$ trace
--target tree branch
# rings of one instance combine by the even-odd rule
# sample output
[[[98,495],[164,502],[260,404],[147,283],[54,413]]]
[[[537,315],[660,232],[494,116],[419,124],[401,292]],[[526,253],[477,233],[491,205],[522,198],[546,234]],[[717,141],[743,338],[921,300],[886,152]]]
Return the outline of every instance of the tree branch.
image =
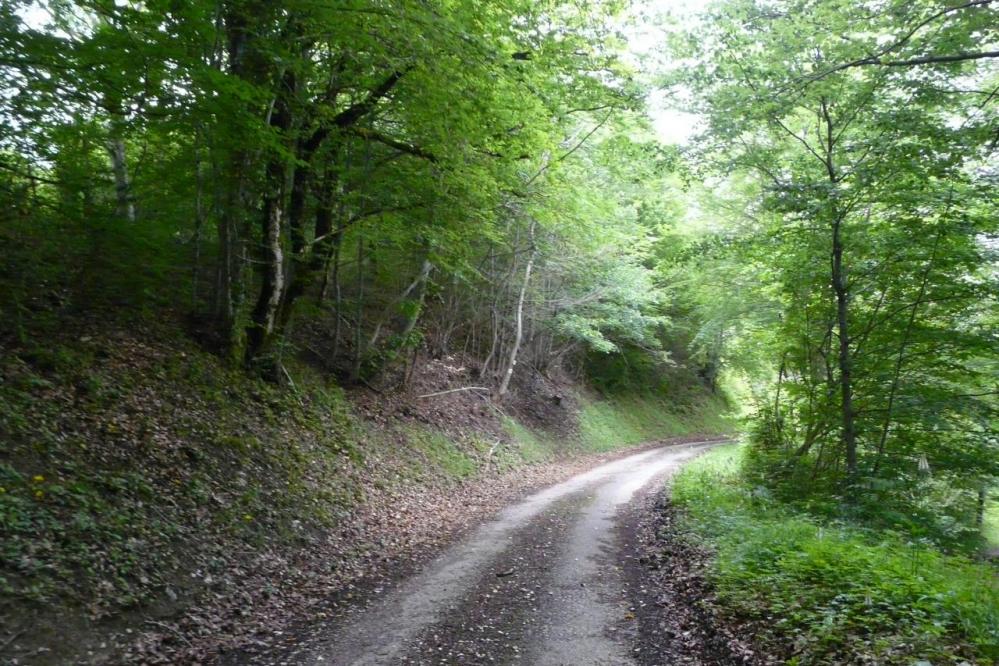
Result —
[[[933,64],[951,63],[990,58],[999,58],[999,51],[987,51],[983,52],[967,52],[945,55],[935,55],[925,56],[903,60],[885,60],[880,57],[869,57],[843,64],[829,70],[817,78],[819,78],[844,69],[875,65],[889,67],[906,67]]]
[[[421,399],[452,393],[473,390],[490,392],[490,389],[486,387],[468,386],[470,387],[464,387],[419,395],[415,397]]]
[[[434,163],[438,162],[438,158],[433,154],[422,148],[394,138],[368,128],[351,127],[347,130],[352,134],[361,138],[372,140],[378,142],[402,152],[424,159]]]
[[[408,70],[394,71],[369,93],[365,99],[349,107],[335,116],[333,120],[334,125],[340,127],[348,127],[372,111],[376,104],[391,91]]]
[[[337,114],[330,123],[321,125],[303,144],[305,152],[314,152],[329,134],[333,127],[344,129],[349,128],[366,115],[373,111],[378,102],[386,96],[402,78],[408,70],[408,69],[394,71],[373,89],[369,93],[363,100],[354,104]]]
[[[23,172],[0,161],[0,168],[16,175],[17,176],[38,182],[59,186],[64,184],[62,182],[44,177],[33,174],[29,172]]]
[[[805,77],[807,81],[812,82],[817,81],[836,72],[851,68],[866,66],[908,67],[929,64],[964,61],[982,58],[999,57],[999,52],[963,53],[938,56],[926,56],[903,60],[884,60],[883,56],[896,50],[908,43],[915,34],[934,21],[949,14],[966,9],[985,7],[992,4],[995,0],[971,0],[964,4],[944,8],[919,22],[901,37],[870,56],[836,66],[813,76]]]

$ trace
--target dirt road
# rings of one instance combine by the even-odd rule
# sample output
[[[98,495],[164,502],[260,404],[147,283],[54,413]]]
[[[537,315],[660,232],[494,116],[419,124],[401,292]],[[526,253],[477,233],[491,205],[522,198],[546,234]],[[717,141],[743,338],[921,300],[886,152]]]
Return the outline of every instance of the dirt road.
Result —
[[[532,666],[622,665],[635,663],[636,631],[626,567],[632,562],[619,525],[624,507],[642,490],[715,443],[697,443],[649,450],[601,466],[535,494],[510,507],[437,558],[420,573],[384,593],[372,603],[343,617],[298,654],[286,655],[284,663],[347,666],[402,664],[528,664]]]

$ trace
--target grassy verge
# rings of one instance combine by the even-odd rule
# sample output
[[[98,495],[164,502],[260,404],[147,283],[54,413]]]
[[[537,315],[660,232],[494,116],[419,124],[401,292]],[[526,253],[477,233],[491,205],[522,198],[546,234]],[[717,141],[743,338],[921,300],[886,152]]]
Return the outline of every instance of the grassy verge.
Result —
[[[706,394],[686,403],[675,403],[662,398],[643,396],[616,397],[585,403],[580,416],[580,438],[582,446],[587,451],[602,452],[657,439],[700,433],[723,433],[733,430],[733,424],[724,414],[729,409],[722,398]]]
[[[411,425],[402,428],[403,438],[409,450],[409,462],[417,478],[425,477],[429,478],[440,477],[455,481],[459,481],[475,476],[482,467],[481,452],[481,443],[477,440],[458,442],[441,432],[429,428]],[[402,458],[406,457],[406,452],[398,452],[398,457]]]
[[[999,501],[992,501],[986,511],[984,523],[983,536],[990,547],[999,547]]]
[[[216,579],[232,564],[210,552],[212,545],[229,541],[284,552],[309,545],[309,539],[327,530],[364,499],[368,488],[411,484],[459,483],[490,470],[505,469],[579,452],[601,451],[709,427],[718,405],[707,401],[685,412],[669,413],[664,404],[637,400],[589,404],[583,414],[582,443],[575,446],[506,418],[507,443],[472,435],[461,442],[427,425],[401,422],[375,426],[354,415],[344,393],[307,367],[292,366],[296,389],[280,389],[230,368],[170,328],[145,340],[118,334],[95,334],[23,346],[0,357],[0,604],[0,619],[21,603],[86,605],[92,617],[105,617],[163,594],[199,593],[184,573],[195,561]]]
[[[913,664],[922,659],[934,664],[969,662],[991,665],[999,660],[999,593],[995,569],[906,539],[903,535],[865,530],[847,524],[822,523],[775,503],[763,491],[746,486],[740,473],[742,448],[734,446],[715,450],[687,466],[674,480],[673,498],[683,515],[683,528],[713,547],[716,553],[712,578],[726,612],[757,625],[758,635],[795,664]]]
[[[724,399],[704,393],[690,402],[680,403],[657,397],[637,395],[610,397],[598,400],[582,399],[579,417],[579,432],[573,441],[565,442],[545,433],[530,429],[513,418],[505,418],[503,425],[512,443],[497,456],[501,465],[550,460],[566,453],[604,453],[651,441],[700,433],[713,434],[732,432],[734,423],[726,414],[729,408]]]
[[[527,427],[512,417],[504,417],[503,426],[512,443],[512,447],[504,447],[500,454],[501,465],[507,466],[515,464],[519,461],[530,463],[542,462],[554,458],[559,450],[559,445],[553,438],[543,433],[538,432]]]

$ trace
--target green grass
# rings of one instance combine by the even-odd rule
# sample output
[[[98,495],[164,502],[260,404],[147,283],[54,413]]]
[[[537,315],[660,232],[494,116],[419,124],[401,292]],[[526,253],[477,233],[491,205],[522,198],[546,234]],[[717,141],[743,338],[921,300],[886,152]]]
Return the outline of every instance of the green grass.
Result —
[[[454,480],[461,480],[474,476],[479,470],[480,462],[456,442],[441,432],[415,426],[410,426],[405,428],[406,439],[412,447],[421,454],[424,463],[439,470],[447,477]]]
[[[995,547],[999,547],[999,501],[992,501],[986,511],[983,530],[983,537],[990,546]]]
[[[546,433],[533,430],[510,416],[503,418],[503,425],[512,443],[496,452],[501,465],[538,462],[553,459],[566,452],[603,453],[661,439],[698,433],[717,434],[733,431],[733,423],[725,414],[728,406],[723,399],[705,395],[697,399],[691,404],[678,404],[665,399],[648,396],[633,395],[580,400],[579,433],[573,441],[561,441]]]
[[[764,490],[747,486],[740,473],[743,449],[735,445],[713,451],[688,465],[673,481],[673,500],[683,511],[682,525],[701,543],[710,543],[716,551],[712,575],[721,602],[731,614],[757,621],[762,638],[774,645],[791,647],[790,664],[872,663],[909,665],[921,659],[937,664],[967,661],[989,665],[999,659],[999,595],[995,568],[955,555],[949,555],[897,533],[877,532],[842,523],[824,522],[793,511],[769,498]]]
[[[558,444],[543,433],[536,432],[522,424],[514,418],[507,416],[503,418],[503,426],[512,443],[510,447],[504,447],[498,453],[501,463],[507,466],[521,462],[531,463],[540,462],[552,459],[558,451]]]
[[[725,417],[727,406],[721,398],[705,396],[687,404],[677,404],[665,399],[648,396],[622,396],[584,403],[580,418],[580,432],[583,448],[588,451],[603,452],[658,439],[699,433],[714,434],[729,432],[733,429],[732,422]]]

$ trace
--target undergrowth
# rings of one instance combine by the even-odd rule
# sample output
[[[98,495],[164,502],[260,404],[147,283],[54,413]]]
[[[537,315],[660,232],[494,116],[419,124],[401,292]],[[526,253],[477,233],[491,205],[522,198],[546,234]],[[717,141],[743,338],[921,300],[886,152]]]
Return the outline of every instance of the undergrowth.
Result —
[[[717,449],[688,465],[673,481],[673,501],[682,510],[683,526],[696,540],[709,543],[716,552],[712,577],[726,612],[754,623],[761,638],[786,656],[788,664],[912,664],[922,660],[937,664],[967,662],[991,665],[999,660],[999,589],[994,568],[959,555],[946,554],[926,543],[899,533],[872,530],[799,513],[771,498],[764,489],[747,484],[740,471],[745,450],[736,446]]]
[[[695,434],[715,435],[730,432],[733,428],[733,422],[726,414],[729,408],[723,397],[705,393],[682,402],[675,402],[662,396],[631,394],[580,399],[579,428],[575,436],[565,440],[544,432],[528,428],[515,419],[508,417],[503,418],[503,424],[511,443],[500,452],[500,461],[514,460],[527,463],[551,460],[568,453],[605,453],[648,442]]]
[[[503,465],[510,465],[519,460],[530,463],[541,462],[554,458],[558,449],[558,445],[553,438],[544,433],[538,432],[527,427],[512,417],[505,416],[502,421],[504,428],[512,443],[512,447],[503,447],[499,454]]]

